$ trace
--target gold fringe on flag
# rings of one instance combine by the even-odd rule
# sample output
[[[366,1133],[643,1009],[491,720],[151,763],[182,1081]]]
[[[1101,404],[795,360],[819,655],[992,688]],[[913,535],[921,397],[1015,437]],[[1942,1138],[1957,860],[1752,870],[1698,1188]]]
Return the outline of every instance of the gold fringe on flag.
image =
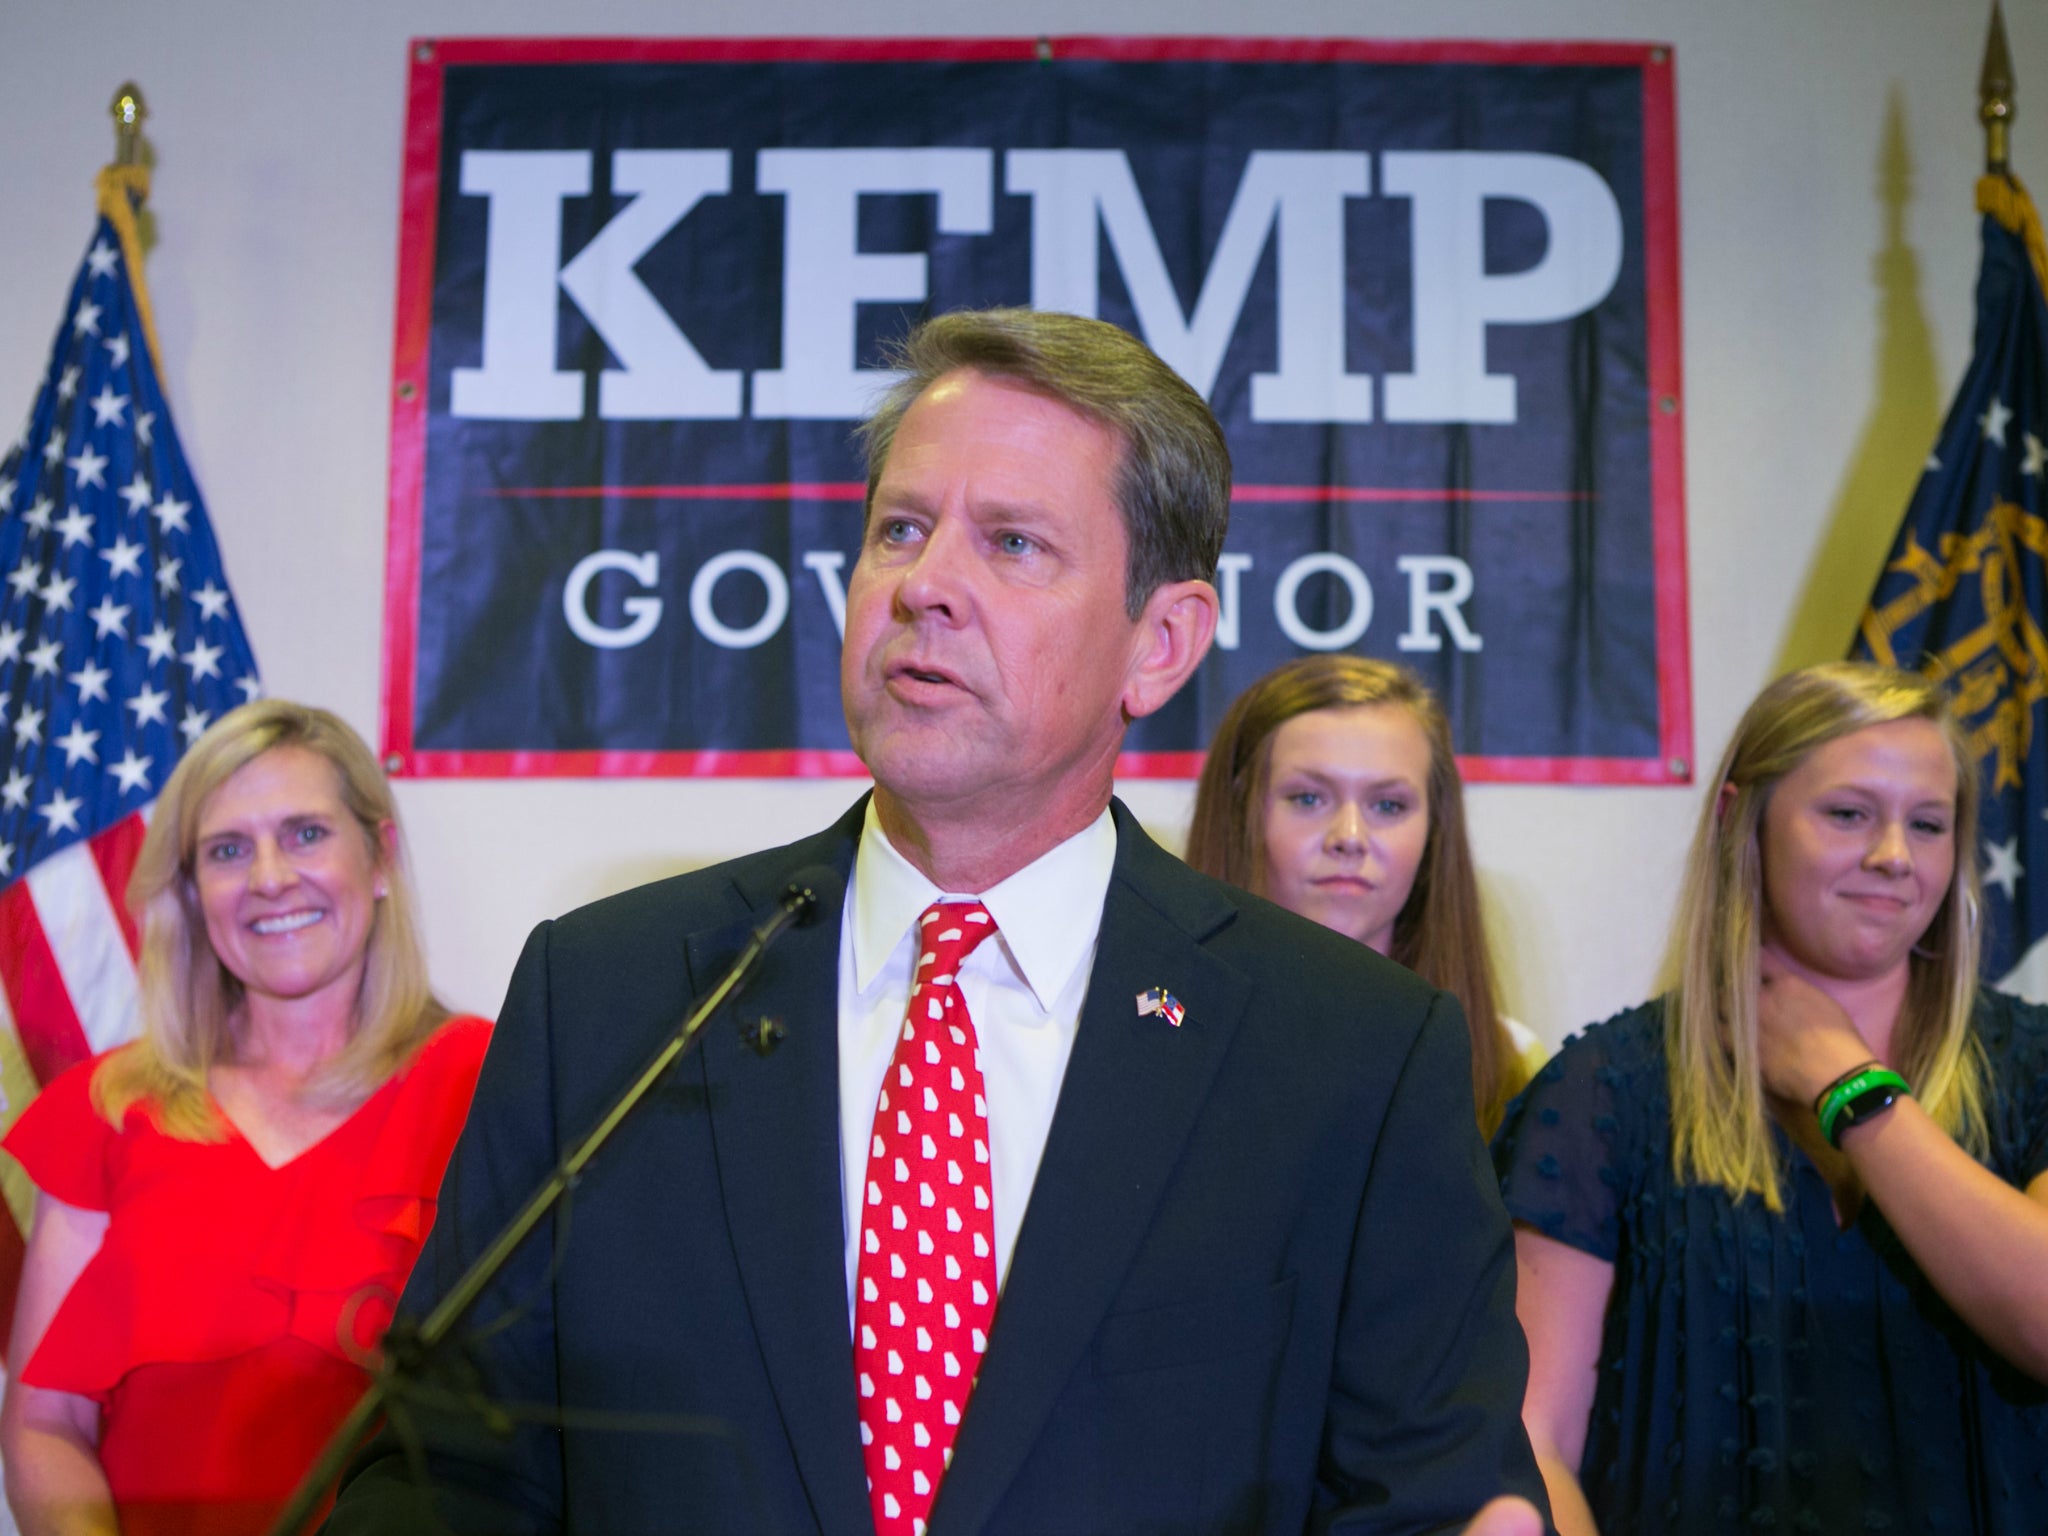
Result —
[[[143,252],[136,209],[149,193],[150,175],[148,168],[140,164],[110,163],[98,173],[95,183],[99,212],[110,221],[118,237],[153,364],[159,381],[165,378],[148,293],[144,279]],[[2036,223],[2034,239],[2039,240],[2039,227]]]
[[[2007,174],[1981,176],[1977,183],[1977,208],[2012,233],[2021,236],[2027,248],[2035,274],[2044,294],[2048,294],[2048,241],[2033,201],[2016,175]]]

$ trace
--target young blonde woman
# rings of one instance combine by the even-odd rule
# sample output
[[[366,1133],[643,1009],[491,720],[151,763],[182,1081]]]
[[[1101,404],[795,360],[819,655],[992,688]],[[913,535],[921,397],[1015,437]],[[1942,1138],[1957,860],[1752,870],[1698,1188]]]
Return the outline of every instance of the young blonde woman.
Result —
[[[1562,1534],[1948,1531],[2007,1536],[2048,1531],[2048,1012],[1978,986],[1977,765],[1937,686],[1920,676],[1846,662],[1792,673],[1763,692],[1740,722],[1701,817],[1673,926],[1674,991],[1571,1040],[1507,1117],[1494,1146],[1517,1236],[1519,1308],[1532,1355],[1525,1415]]]
[[[1382,952],[1460,1000],[1471,1032],[1475,1104],[1481,1128],[1489,1132],[1545,1053],[1533,1033],[1501,1015],[1467,834],[1461,784],[1445,715],[1422,682],[1404,667],[1346,654],[1323,654],[1291,660],[1256,681],[1236,700],[1215,734],[1199,784],[1186,859],[1193,867],[1259,894]]]
[[[400,861],[395,804],[367,746],[331,713],[266,700],[229,713],[193,745],[161,793],[128,892],[141,927],[141,1038],[58,1077],[24,1112],[4,1141],[40,1191],[13,1322],[0,1433],[8,1495],[24,1535],[219,1536],[261,1533],[368,1382],[365,1369],[433,1216],[440,1177],[462,1124],[490,1031],[485,1020],[452,1018],[430,991]]]

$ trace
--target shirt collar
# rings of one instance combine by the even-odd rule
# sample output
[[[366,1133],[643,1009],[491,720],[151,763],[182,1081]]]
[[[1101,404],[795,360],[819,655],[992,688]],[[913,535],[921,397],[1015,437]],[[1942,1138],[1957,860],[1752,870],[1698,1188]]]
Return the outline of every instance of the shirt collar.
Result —
[[[851,914],[855,987],[867,993],[919,915],[935,900],[980,900],[989,910],[1012,961],[1043,1009],[1050,1010],[1078,967],[1092,955],[1116,850],[1115,826],[1107,808],[1089,825],[984,893],[942,893],[895,848],[883,831],[870,799],[854,866]]]

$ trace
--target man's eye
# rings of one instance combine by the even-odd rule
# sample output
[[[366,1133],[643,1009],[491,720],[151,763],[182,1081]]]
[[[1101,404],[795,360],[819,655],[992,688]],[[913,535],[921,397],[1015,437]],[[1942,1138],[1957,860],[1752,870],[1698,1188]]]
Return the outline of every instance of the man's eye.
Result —
[[[1019,556],[1030,554],[1038,548],[1036,541],[1020,533],[1009,532],[999,535],[997,543],[1005,554]]]

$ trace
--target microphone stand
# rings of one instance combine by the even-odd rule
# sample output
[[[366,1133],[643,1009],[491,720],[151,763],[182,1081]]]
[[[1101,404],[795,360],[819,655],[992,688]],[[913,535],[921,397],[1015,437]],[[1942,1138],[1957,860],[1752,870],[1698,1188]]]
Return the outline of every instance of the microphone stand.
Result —
[[[269,1536],[300,1536],[328,1489],[338,1481],[403,1376],[418,1372],[469,1313],[504,1265],[566,1194],[588,1164],[673,1065],[686,1053],[708,1021],[753,973],[771,942],[788,928],[808,920],[818,901],[809,885],[796,882],[782,893],[775,912],[755,928],[743,950],[717,986],[700,1000],[649,1063],[587,1134],[566,1154],[522,1208],[416,1328],[400,1318],[386,1335],[386,1360],[359,1401],[337,1429],[269,1531]],[[749,1044],[763,1056],[781,1039],[780,1027],[765,1019],[745,1036]]]

